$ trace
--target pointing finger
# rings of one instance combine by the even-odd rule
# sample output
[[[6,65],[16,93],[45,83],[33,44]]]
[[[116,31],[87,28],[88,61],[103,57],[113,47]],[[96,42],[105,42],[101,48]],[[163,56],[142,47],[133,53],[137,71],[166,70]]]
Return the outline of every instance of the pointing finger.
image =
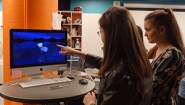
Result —
[[[64,46],[62,45],[57,44],[58,47],[64,48]]]

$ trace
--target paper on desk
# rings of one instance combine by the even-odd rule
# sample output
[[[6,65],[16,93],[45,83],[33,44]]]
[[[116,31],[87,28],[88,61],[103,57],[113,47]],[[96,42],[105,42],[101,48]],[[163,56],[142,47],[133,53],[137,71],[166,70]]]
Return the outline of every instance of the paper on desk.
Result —
[[[86,71],[84,72],[92,76],[98,76],[98,74],[99,70],[95,68],[85,68],[84,70]]]
[[[59,14],[56,12],[52,12],[52,28],[55,30],[61,30],[61,22],[63,15]]]
[[[81,71],[81,76],[85,76],[89,75],[89,74],[82,72]]]
[[[22,77],[22,72],[20,68],[15,68],[17,69],[12,69],[12,78],[18,78]]]

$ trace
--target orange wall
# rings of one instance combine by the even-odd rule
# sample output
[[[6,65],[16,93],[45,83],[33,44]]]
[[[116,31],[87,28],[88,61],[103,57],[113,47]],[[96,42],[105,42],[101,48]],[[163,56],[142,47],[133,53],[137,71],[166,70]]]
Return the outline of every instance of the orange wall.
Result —
[[[52,29],[51,25],[52,19],[52,14],[50,13],[55,12],[59,11],[58,10],[58,0],[27,0],[26,17],[27,21],[26,25],[27,27],[25,28],[30,28],[47,29]]]
[[[57,12],[58,10],[58,0],[2,0],[2,4],[3,20],[3,51],[4,57],[3,55],[4,71],[4,82],[7,82],[13,79],[12,78],[10,75],[10,62],[9,57],[10,59],[9,40],[9,30],[12,28],[23,28],[28,29],[26,28],[39,29],[52,29],[51,25],[52,17],[52,12]],[[22,105],[21,103],[13,102],[6,100],[5,99],[4,105]]]

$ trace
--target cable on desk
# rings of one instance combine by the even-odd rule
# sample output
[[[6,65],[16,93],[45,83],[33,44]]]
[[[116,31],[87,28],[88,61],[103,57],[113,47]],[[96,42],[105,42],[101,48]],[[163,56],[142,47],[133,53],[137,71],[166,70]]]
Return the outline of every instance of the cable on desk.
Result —
[[[59,89],[64,87],[68,87],[68,86],[72,85],[72,82],[68,82],[71,83],[67,85],[63,85],[53,86],[49,88],[50,90]]]

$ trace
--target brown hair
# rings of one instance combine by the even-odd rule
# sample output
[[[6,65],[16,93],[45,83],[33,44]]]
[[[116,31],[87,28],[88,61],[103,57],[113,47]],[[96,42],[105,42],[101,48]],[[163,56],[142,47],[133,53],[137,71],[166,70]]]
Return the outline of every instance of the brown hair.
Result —
[[[182,54],[185,55],[185,51],[182,38],[180,30],[178,24],[174,15],[172,9],[168,8],[164,10],[155,10],[155,11],[148,14],[145,18],[145,20],[152,20],[152,22],[154,25],[154,26],[158,27],[162,26],[166,27],[166,34],[168,38],[169,43],[170,43],[174,46],[180,50],[181,50]],[[154,46],[148,53],[148,58],[150,58],[151,59],[154,55],[157,49],[157,46]]]
[[[140,26],[137,25],[137,28],[139,32],[140,37],[143,43],[144,46],[143,34],[143,32]],[[145,49],[147,53],[147,49],[145,47]]]
[[[119,67],[121,63],[126,62],[127,62],[129,70],[131,71],[129,71],[136,79],[141,80],[147,77],[151,77],[152,71],[151,66],[147,57],[144,46],[140,37],[139,34],[137,27],[133,18],[129,11],[126,8],[118,6],[112,6],[114,7],[110,7],[107,11],[105,11],[99,20],[100,27],[104,30],[105,37],[104,48],[104,55],[101,68],[100,67],[99,75],[106,72],[106,71],[111,70],[116,67]]]
[[[139,34],[142,39],[143,42],[143,32],[140,26],[137,25],[137,26],[139,33]]]

